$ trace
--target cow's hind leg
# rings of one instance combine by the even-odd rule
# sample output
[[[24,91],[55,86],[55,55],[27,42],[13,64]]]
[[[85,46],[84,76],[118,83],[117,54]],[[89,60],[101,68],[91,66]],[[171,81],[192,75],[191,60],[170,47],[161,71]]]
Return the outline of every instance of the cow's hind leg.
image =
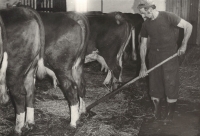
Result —
[[[57,74],[57,77],[59,81],[61,89],[65,97],[68,101],[70,110],[70,115],[71,119],[70,124],[71,127],[76,128],[76,124],[79,118],[79,105],[78,92],[78,88],[71,74],[71,71],[65,72],[67,71],[59,71],[60,74]]]
[[[25,89],[24,87],[22,78],[18,78],[18,79],[15,83],[15,85],[11,86],[10,87],[10,93],[13,100],[16,113],[16,122],[14,132],[12,135],[13,136],[18,136],[22,134],[22,128],[24,127],[25,115]]]
[[[31,130],[33,127],[35,123],[34,120],[34,107],[33,103],[34,99],[35,83],[35,69],[30,69],[30,70],[27,75],[25,79],[24,84],[26,91],[26,115],[25,128],[29,130]]]
[[[79,114],[86,113],[86,108],[85,103],[83,99],[85,96],[85,82],[83,76],[83,66],[82,64],[84,63],[81,63],[81,58],[79,58],[72,68],[72,75],[78,87],[78,91],[79,101],[80,102],[79,105]]]

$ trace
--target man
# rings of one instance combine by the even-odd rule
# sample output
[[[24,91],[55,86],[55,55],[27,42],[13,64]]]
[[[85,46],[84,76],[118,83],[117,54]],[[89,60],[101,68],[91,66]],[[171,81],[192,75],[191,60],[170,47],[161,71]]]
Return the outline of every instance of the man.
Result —
[[[147,74],[147,69],[145,59],[147,52],[147,38],[150,38],[148,57],[149,68],[151,68],[162,61],[176,53],[178,53],[178,57],[179,56],[185,53],[187,46],[188,40],[191,34],[192,30],[192,25],[188,22],[174,14],[167,12],[161,11],[157,11],[153,0],[141,0],[140,5],[139,3],[138,8],[143,17],[147,19],[144,21],[141,31],[141,35],[142,39],[140,47],[141,64],[140,77],[145,77]],[[176,57],[166,63],[153,71],[149,75],[149,92],[155,108],[154,112],[155,120],[161,119],[161,103],[160,105],[161,98],[166,97],[168,105],[167,115],[164,121],[164,124],[167,124],[172,121],[175,108],[178,97],[179,81],[178,68],[179,70],[178,58]],[[177,52],[177,38],[178,38],[177,33],[177,27],[184,28],[184,38],[181,45]]]

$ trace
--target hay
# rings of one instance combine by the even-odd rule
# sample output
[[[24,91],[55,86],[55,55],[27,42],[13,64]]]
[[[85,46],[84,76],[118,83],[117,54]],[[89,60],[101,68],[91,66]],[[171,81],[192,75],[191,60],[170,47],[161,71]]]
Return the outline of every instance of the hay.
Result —
[[[199,85],[200,81],[199,74],[200,67],[196,66],[191,67],[187,66],[189,67],[180,67],[180,82],[181,82],[180,86],[183,87],[189,87],[194,89],[197,88],[195,89],[200,89],[200,83]]]
[[[39,102],[37,102],[36,106],[35,104],[35,109],[38,109],[44,112],[45,115],[45,113],[47,114],[51,114],[62,117],[68,118],[69,116],[69,110],[68,105],[66,100],[55,100],[51,101],[41,102],[43,101]]]
[[[199,60],[200,56],[200,47],[199,46],[195,46],[189,50],[187,51],[189,52],[186,52],[185,58],[183,62],[182,61],[182,66],[187,66],[196,65],[200,65],[200,58]]]
[[[183,100],[193,102],[200,102],[200,58],[200,47],[196,47],[198,46],[194,47],[190,50],[189,51],[185,56],[185,58],[181,66],[179,71],[180,75],[180,90],[179,88],[180,99]]]
[[[0,136],[1,134],[4,135],[8,135],[13,129],[14,123],[7,120],[1,117],[0,118]]]
[[[132,125],[132,127],[126,125],[126,126],[123,127],[127,129],[122,130],[124,129],[117,129],[112,126],[113,125],[108,125],[96,120],[92,120],[87,122],[86,121],[82,127],[77,130],[75,135],[73,136],[137,136],[139,132],[139,129],[134,129]]]
[[[73,136],[120,136],[118,132],[114,127],[110,125],[106,125],[98,121],[90,121],[86,123],[76,132],[77,133]]]
[[[56,88],[52,88],[48,90],[48,94],[50,95],[54,95],[58,97],[58,99],[65,99],[65,98],[60,88],[58,87]]]

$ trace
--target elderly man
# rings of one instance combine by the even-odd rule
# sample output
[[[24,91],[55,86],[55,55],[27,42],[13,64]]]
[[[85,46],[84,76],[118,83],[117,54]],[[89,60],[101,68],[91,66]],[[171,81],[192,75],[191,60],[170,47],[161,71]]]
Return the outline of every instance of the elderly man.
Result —
[[[141,0],[138,6],[139,11],[146,20],[143,24],[141,31],[141,35],[142,39],[140,47],[141,64],[140,77],[145,77],[147,74],[147,69],[145,61],[147,50],[147,38],[150,37],[149,49],[148,54],[148,58],[149,68],[151,68],[162,61],[174,54],[178,51],[179,56],[185,53],[187,46],[188,40],[191,34],[192,30],[192,25],[188,22],[176,15],[172,13],[161,11],[157,11],[153,0]],[[149,74],[149,92],[155,108],[154,113],[156,121],[157,119],[161,119],[161,103],[160,105],[161,98],[166,97],[167,103],[168,101],[167,115],[164,121],[166,124],[172,121],[178,97],[179,81],[178,68],[179,70],[178,58],[176,57],[166,63],[160,67],[156,69]],[[184,28],[184,38],[181,46],[178,50],[177,45],[177,27]]]

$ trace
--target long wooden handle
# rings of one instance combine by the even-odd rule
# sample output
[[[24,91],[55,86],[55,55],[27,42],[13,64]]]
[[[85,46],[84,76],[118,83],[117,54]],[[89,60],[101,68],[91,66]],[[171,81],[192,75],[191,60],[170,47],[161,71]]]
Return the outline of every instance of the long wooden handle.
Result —
[[[129,81],[123,85],[119,88],[115,90],[114,90],[111,92],[107,94],[93,103],[89,105],[86,109],[88,111],[103,101],[112,96],[116,94],[120,91],[136,81],[142,77],[139,76]],[[149,73],[158,67],[162,65],[168,61],[174,58],[179,54],[177,53],[173,55],[161,62],[152,68],[147,71],[147,75]]]

